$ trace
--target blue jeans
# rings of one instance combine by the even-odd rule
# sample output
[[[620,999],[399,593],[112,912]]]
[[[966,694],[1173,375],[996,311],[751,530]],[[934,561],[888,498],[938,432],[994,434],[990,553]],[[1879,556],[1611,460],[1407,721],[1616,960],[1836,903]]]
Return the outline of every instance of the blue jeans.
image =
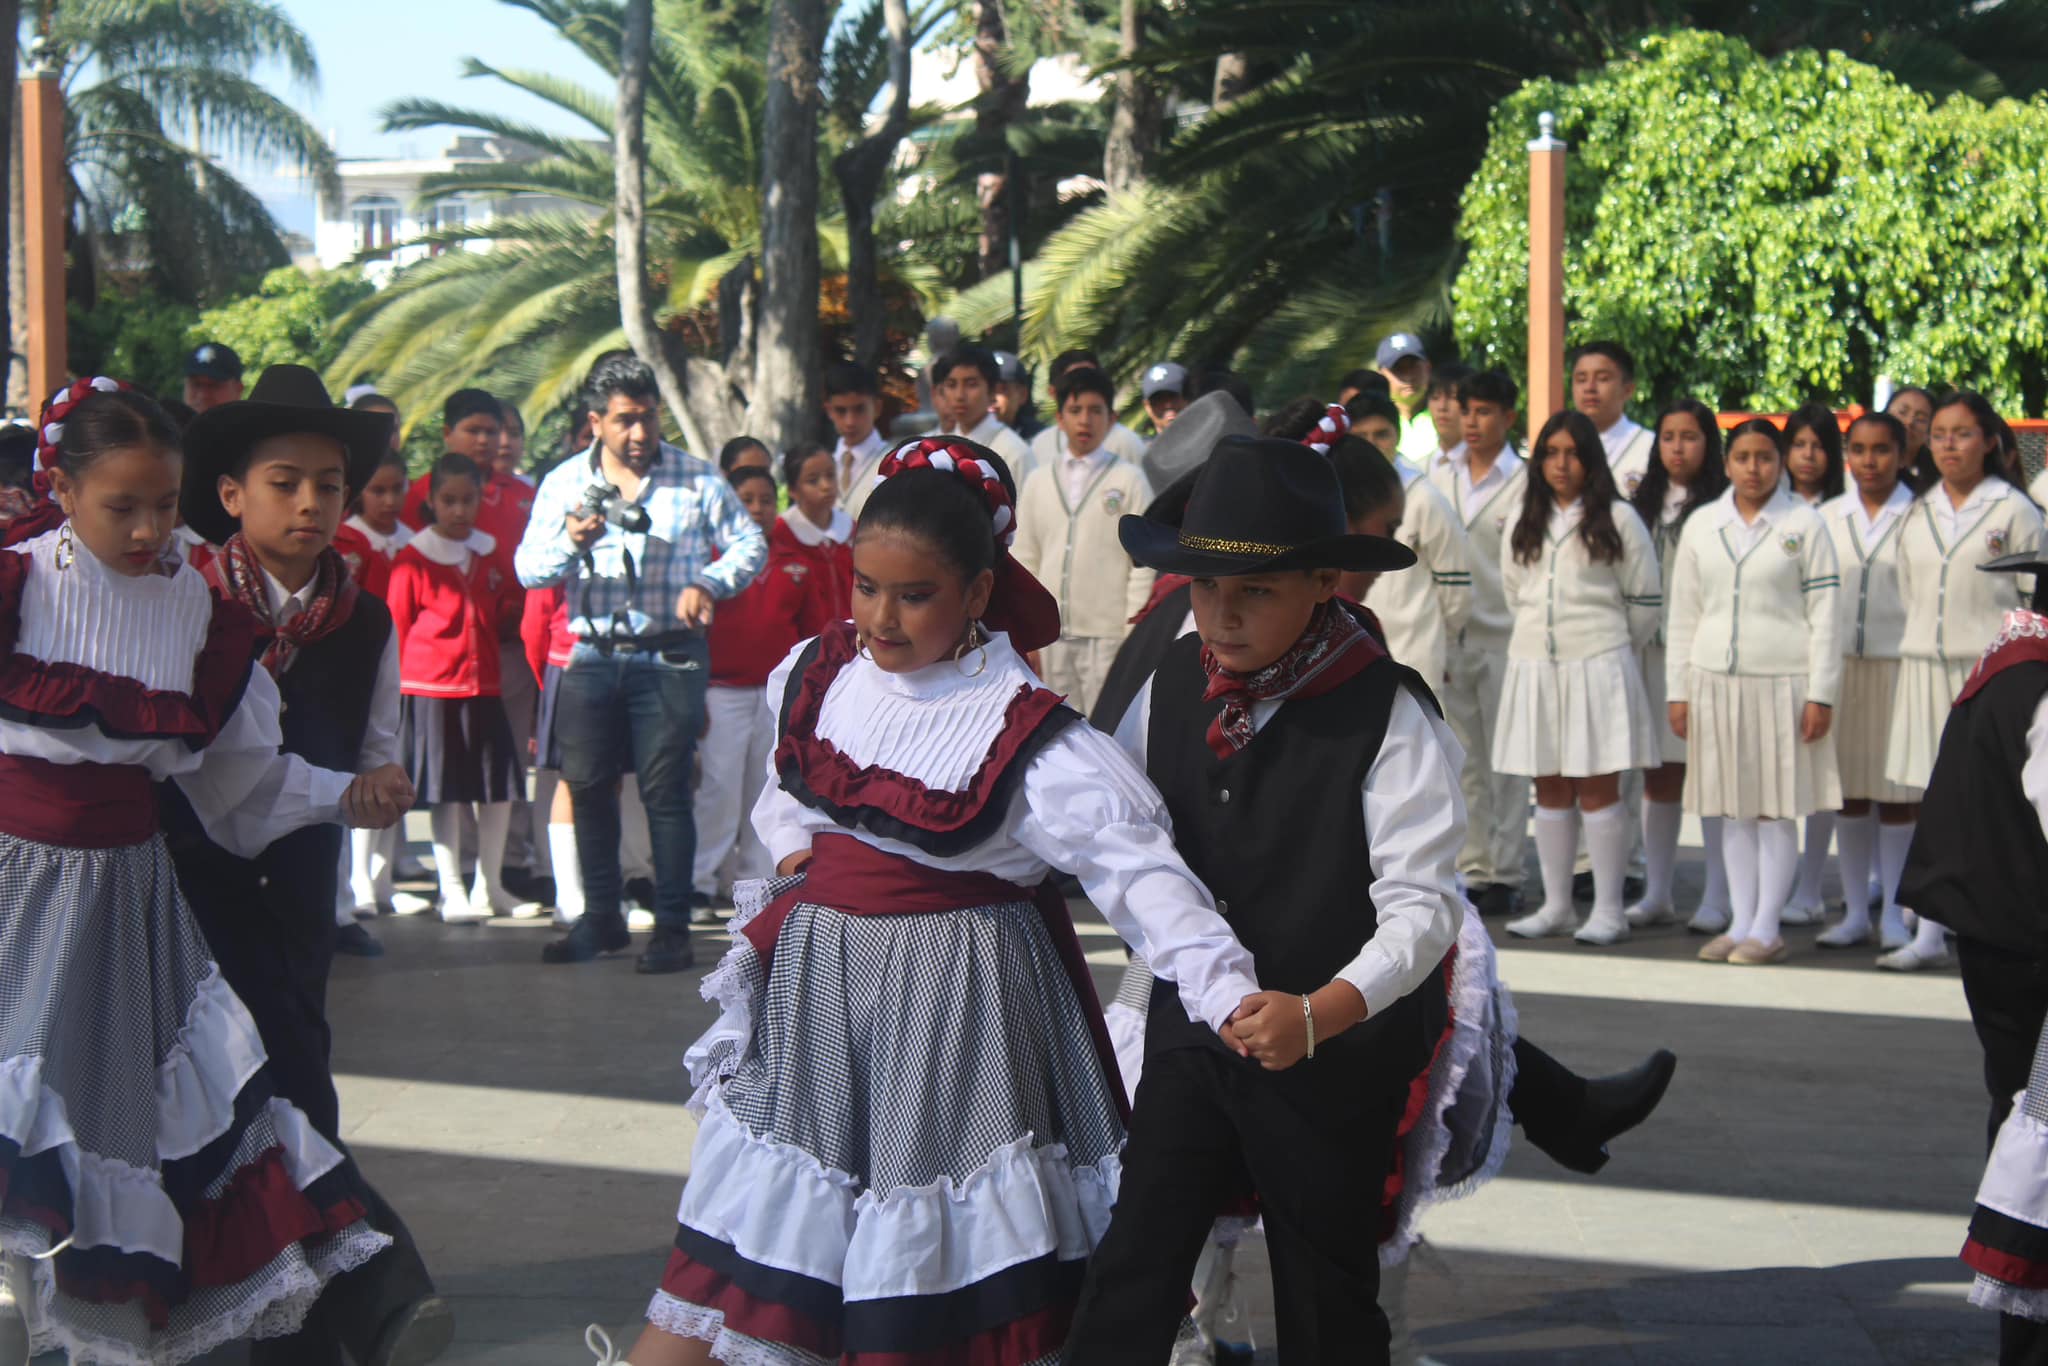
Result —
[[[661,654],[619,653],[607,658],[589,645],[579,645],[559,685],[556,719],[563,779],[570,789],[587,914],[603,919],[618,916],[621,898],[619,781],[629,754],[647,814],[655,868],[655,915],[659,931],[688,934],[696,839],[692,787],[694,751],[705,724],[709,660],[707,643],[700,636]]]

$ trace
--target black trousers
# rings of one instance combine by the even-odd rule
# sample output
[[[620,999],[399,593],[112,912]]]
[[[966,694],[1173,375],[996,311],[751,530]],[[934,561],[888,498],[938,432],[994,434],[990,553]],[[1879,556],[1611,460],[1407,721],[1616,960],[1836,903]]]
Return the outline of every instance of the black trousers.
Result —
[[[1380,1203],[1406,1085],[1332,1074],[1311,1087],[1215,1049],[1189,1047],[1148,1056],[1136,1097],[1120,1192],[1109,1229],[1091,1261],[1069,1340],[1067,1366],[1158,1366],[1166,1361],[1188,1304],[1188,1287],[1201,1249],[1218,1212],[1253,1188],[1258,1193],[1273,1273],[1280,1361],[1287,1366],[1377,1366],[1388,1361],[1388,1324],[1378,1307]]]
[[[1960,971],[1972,1019],[1984,1056],[1984,1076],[1990,1100],[1987,1134],[1987,1151],[2012,1107],[2013,1096],[2026,1086],[2044,1018],[2048,1018],[2048,962],[2021,956],[1980,941],[1959,937],[1957,943]],[[2000,1366],[2048,1366],[2048,1325],[2011,1315],[2000,1315]]]

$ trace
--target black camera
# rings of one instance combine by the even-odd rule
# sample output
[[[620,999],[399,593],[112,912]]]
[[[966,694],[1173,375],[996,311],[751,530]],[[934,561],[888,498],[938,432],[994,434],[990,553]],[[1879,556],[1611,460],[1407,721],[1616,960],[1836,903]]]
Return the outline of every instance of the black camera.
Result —
[[[607,483],[600,482],[589,485],[575,514],[581,518],[601,517],[608,523],[624,532],[638,534],[647,532],[651,525],[651,516],[643,506],[625,499],[618,488]]]

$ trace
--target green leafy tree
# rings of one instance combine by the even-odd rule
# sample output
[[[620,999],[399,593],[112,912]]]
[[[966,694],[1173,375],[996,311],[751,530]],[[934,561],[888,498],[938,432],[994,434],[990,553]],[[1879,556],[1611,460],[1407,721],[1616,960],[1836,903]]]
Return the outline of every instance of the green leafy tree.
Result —
[[[68,301],[67,351],[70,371],[78,375],[106,375],[119,378],[159,397],[181,397],[184,362],[192,344],[187,339],[199,313],[192,305],[164,296],[145,286],[131,293],[109,292],[89,306],[75,297]],[[49,395],[34,397],[31,405],[40,405]]]
[[[1883,71],[1840,55],[1801,50],[1766,59],[1735,37],[1687,31],[1643,40],[1634,51],[1577,83],[1534,81],[1499,106],[1488,151],[1465,193],[1459,234],[1470,249],[1455,287],[1457,333],[1469,356],[1520,373],[1526,350],[1528,139],[1539,111],[1555,111],[1568,151],[1566,305],[1570,335],[1616,337],[1637,355],[1646,397],[1691,394],[1723,408],[1778,409],[1813,398],[1867,401],[1875,376],[1971,384],[2010,409],[2040,410],[2048,389],[2048,243],[2033,178],[2048,159],[2048,98],[1985,104],[1956,95],[1939,103]]]
[[[188,346],[209,340],[229,344],[241,357],[251,378],[272,364],[292,363],[323,367],[332,360],[340,345],[332,330],[334,321],[374,291],[356,270],[348,269],[310,274],[288,265],[268,273],[254,293],[203,311],[187,331]]]

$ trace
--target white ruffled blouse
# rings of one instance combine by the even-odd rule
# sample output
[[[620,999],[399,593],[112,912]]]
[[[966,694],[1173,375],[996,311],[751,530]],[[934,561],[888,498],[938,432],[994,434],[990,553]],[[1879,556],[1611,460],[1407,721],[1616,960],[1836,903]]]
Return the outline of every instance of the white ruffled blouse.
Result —
[[[352,776],[310,766],[301,757],[280,753],[279,695],[272,677],[254,662],[243,697],[211,744],[196,752],[180,738],[122,739],[93,726],[59,730],[0,718],[0,753],[64,764],[86,762],[144,767],[154,781],[175,780],[214,840],[235,854],[252,858],[279,837],[304,825],[342,821],[341,800]],[[66,569],[56,567],[57,531],[8,548],[32,561],[22,592],[17,650],[45,662],[72,664],[139,682],[153,690],[189,693],[214,612],[211,592],[198,572],[182,565],[173,575],[124,576],[81,548]]]
[[[1083,722],[1069,724],[1032,757],[999,833],[957,856],[940,857],[911,844],[839,825],[827,814],[804,806],[781,788],[771,754],[769,781],[752,813],[757,832],[775,862],[809,849],[816,833],[838,833],[932,868],[986,873],[1029,887],[1055,869],[1072,873],[1114,929],[1164,977],[1174,982],[1191,1017],[1219,1028],[1244,997],[1258,991],[1253,962],[1175,849],[1165,803],[1143,772],[1111,739]],[[820,708],[816,731],[856,765],[878,766],[938,790],[963,790],[986,758],[1020,689],[1039,683],[1002,633],[987,645],[987,666],[972,678],[950,659],[914,673],[891,674],[864,657],[852,660],[833,681]],[[768,704],[779,714],[789,677],[807,641],[776,667],[767,684]]]

